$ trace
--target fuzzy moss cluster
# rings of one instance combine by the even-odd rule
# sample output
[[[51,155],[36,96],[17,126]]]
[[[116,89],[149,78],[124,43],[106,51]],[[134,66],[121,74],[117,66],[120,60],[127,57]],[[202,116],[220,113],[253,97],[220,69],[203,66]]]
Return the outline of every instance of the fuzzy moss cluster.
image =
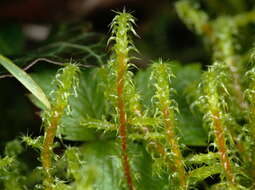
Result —
[[[52,179],[51,172],[52,167],[53,149],[54,139],[56,135],[57,129],[59,127],[61,119],[65,113],[70,113],[69,103],[68,101],[70,96],[74,94],[76,90],[78,83],[78,79],[79,67],[74,64],[67,64],[64,68],[60,69],[56,76],[54,83],[56,84],[56,89],[52,92],[52,96],[51,103],[52,105],[50,110],[46,110],[43,114],[43,127],[45,128],[45,132],[44,139],[41,151],[41,160],[43,168],[44,168],[46,177],[44,183],[47,189],[52,189],[53,177]]]

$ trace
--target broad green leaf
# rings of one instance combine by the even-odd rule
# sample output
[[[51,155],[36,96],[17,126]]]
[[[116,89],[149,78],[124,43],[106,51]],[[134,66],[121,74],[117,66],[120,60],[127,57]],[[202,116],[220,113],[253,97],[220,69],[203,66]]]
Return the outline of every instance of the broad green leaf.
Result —
[[[15,65],[12,61],[5,57],[1,55],[0,56],[0,64],[6,69],[18,80],[34,95],[37,99],[41,101],[46,108],[50,109],[51,105],[50,105],[49,101],[43,91],[33,79],[24,71]]]
[[[178,63],[171,63],[171,67],[175,76],[177,76],[173,80],[173,87],[176,91],[174,98],[178,104],[179,108],[180,114],[178,114],[178,123],[180,128],[180,132],[183,137],[184,143],[191,146],[207,146],[207,139],[208,135],[202,126],[202,117],[200,113],[195,114],[191,112],[190,107],[190,102],[187,102],[186,94],[185,93],[188,87],[200,79],[202,73],[200,64],[196,64],[182,65]]]
[[[151,72],[151,68],[149,66],[149,68],[141,70],[135,75],[135,82],[138,92],[141,96],[142,105],[146,108],[150,108],[152,107],[152,103],[151,99],[154,94],[154,88],[151,88],[150,84],[149,83],[150,76]]]
[[[65,117],[62,119],[63,127],[61,127],[59,131],[61,135],[63,135],[65,139],[69,140],[78,141],[90,141],[96,138],[101,132],[97,131],[94,129],[81,125],[81,122],[85,121],[88,118],[98,119],[101,120],[106,113],[105,101],[103,92],[101,87],[100,89],[100,77],[98,73],[99,69],[92,69],[86,70],[81,72],[80,84],[77,90],[77,97],[70,97],[70,106],[72,111],[70,115]]]
[[[98,174],[95,166],[92,165],[88,166],[82,159],[82,155],[79,149],[80,148],[71,147],[73,148],[68,148],[66,152],[65,153],[67,160],[68,169],[67,172],[69,177],[73,177],[75,180],[75,182],[70,184],[69,188],[70,187],[72,187],[72,189],[79,190],[84,190],[82,189],[91,190],[95,189],[93,188],[96,178],[96,177]],[[67,185],[65,188],[67,189]]]
[[[104,141],[106,140],[100,140],[102,141],[88,143],[84,144],[80,149],[80,153],[76,150],[76,154],[79,154],[79,162],[85,164],[80,164],[76,162],[70,162],[72,160],[76,160],[73,154],[69,162],[68,170],[73,169],[73,174],[75,178],[80,179],[80,184],[75,182],[74,186],[84,185],[89,176],[97,176],[91,180],[93,180],[93,189],[104,190],[124,190],[126,185],[125,179],[123,175],[123,171],[121,157],[120,144],[119,144],[112,140]],[[167,178],[161,178],[152,175],[152,161],[150,157],[146,152],[142,146],[137,144],[129,144],[128,148],[129,152],[129,160],[131,167],[133,176],[133,180],[136,185],[136,188],[140,190],[146,190],[151,189],[156,190],[160,190],[164,189],[164,186],[167,186]]]

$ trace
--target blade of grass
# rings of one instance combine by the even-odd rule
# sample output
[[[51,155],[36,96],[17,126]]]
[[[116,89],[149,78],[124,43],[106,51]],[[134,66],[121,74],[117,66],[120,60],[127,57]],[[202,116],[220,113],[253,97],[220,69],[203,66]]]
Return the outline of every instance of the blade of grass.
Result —
[[[18,80],[42,103],[48,109],[50,109],[51,106],[48,99],[43,91],[33,79],[24,71],[17,66],[9,59],[1,55],[0,56],[0,64],[6,69]]]

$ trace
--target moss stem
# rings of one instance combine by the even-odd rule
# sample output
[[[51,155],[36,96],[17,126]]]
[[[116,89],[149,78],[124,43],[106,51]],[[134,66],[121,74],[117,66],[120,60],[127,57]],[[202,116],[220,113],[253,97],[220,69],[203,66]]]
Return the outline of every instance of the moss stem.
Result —
[[[214,132],[216,140],[217,148],[218,146],[218,151],[220,155],[220,160],[225,172],[228,183],[229,181],[230,186],[234,186],[235,182],[235,178],[233,174],[230,162],[227,151],[223,129],[222,123],[220,119],[220,115],[219,112],[215,111],[213,114]]]
[[[127,145],[126,124],[127,124],[126,117],[124,101],[123,96],[124,80],[124,74],[126,70],[126,66],[125,55],[120,53],[117,57],[118,57],[118,64],[117,83],[117,91],[118,99],[117,99],[119,114],[119,123],[120,121],[119,130],[121,142],[122,157],[122,161],[124,170],[124,172],[127,182],[129,190],[134,190],[134,186],[132,181],[131,170],[129,165],[127,149]]]
[[[45,132],[45,137],[41,154],[42,165],[44,169],[46,172],[46,177],[44,183],[46,184],[46,188],[47,190],[51,190],[52,189],[50,185],[53,181],[50,171],[50,170],[52,167],[52,149],[54,141],[56,134],[57,127],[60,119],[60,117],[56,116],[52,118],[50,126],[48,127],[47,128]]]
[[[179,145],[176,141],[176,135],[174,131],[174,125],[172,121],[170,119],[170,114],[168,109],[169,108],[165,106],[163,110],[163,114],[165,125],[167,137],[168,142],[170,145],[172,153],[173,151],[174,157],[174,161],[179,178],[180,186],[183,188],[181,189],[186,189],[187,187],[186,180],[186,176],[183,162],[183,158],[180,150]]]

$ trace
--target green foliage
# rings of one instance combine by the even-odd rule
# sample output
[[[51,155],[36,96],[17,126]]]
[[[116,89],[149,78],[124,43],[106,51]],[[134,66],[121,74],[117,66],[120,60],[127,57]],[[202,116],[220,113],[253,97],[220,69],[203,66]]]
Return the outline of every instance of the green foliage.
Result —
[[[0,188],[8,190],[18,189],[75,190],[91,189],[120,190],[143,190],[147,189],[160,190],[216,189],[231,190],[251,189],[254,187],[255,167],[254,145],[255,135],[254,123],[255,119],[255,92],[255,72],[253,66],[247,66],[247,53],[242,48],[238,36],[242,28],[252,21],[251,12],[242,12],[243,8],[238,9],[238,2],[230,3],[235,9],[232,16],[219,16],[211,19],[211,14],[201,9],[197,1],[181,0],[176,3],[177,13],[187,26],[201,37],[212,56],[212,65],[203,73],[199,63],[184,65],[180,63],[160,60],[155,61],[144,70],[139,70],[133,63],[132,53],[136,50],[131,35],[137,36],[134,29],[135,19],[128,11],[118,12],[110,25],[111,35],[108,42],[111,52],[107,64],[103,64],[103,56],[96,53],[94,47],[77,44],[77,39],[71,39],[72,42],[62,42],[58,48],[54,47],[49,57],[58,57],[69,48],[76,49],[81,60],[89,61],[88,57],[93,57],[100,66],[86,69],[83,64],[63,63],[58,71],[47,68],[28,74],[4,57],[0,57],[1,64],[31,92],[30,99],[41,111],[43,136],[22,136],[20,140],[11,141],[6,145],[4,154],[0,158]],[[34,166],[21,159],[31,147],[39,160]],[[89,54],[82,58],[81,53]],[[208,3],[206,9],[213,6]]]
[[[1,177],[1,185],[7,190],[15,189],[15,188],[19,190],[22,189],[22,183],[24,183],[25,179],[22,175],[25,171],[26,170],[26,166],[18,159],[18,155],[20,155],[24,150],[21,144],[18,140],[14,140],[7,143],[6,146],[4,154],[5,154],[5,158],[1,158],[0,164],[1,162],[1,167],[0,171]]]

